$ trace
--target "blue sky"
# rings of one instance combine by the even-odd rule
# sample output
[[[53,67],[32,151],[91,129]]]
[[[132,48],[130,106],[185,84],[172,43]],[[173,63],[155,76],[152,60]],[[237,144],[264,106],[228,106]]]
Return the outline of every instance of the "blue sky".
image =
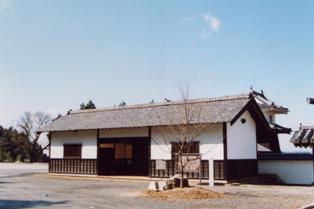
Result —
[[[128,104],[145,103],[151,100],[160,101],[165,97],[172,99],[178,98],[178,87],[188,83],[193,97],[208,97],[242,93],[248,92],[251,85],[258,90],[262,88],[268,97],[290,109],[290,113],[277,119],[280,123],[289,127],[297,127],[300,122],[314,123],[314,106],[307,105],[305,98],[314,95],[314,40],[314,0],[279,0],[275,1],[267,0],[259,1],[245,0],[169,1],[165,0],[155,1],[125,0],[121,1],[89,0],[0,0],[0,87],[1,91],[0,110],[0,123],[8,127],[26,110],[35,111],[39,110],[63,113],[70,108],[77,109],[82,101],[93,100],[98,107],[111,106],[119,103],[123,98]]]

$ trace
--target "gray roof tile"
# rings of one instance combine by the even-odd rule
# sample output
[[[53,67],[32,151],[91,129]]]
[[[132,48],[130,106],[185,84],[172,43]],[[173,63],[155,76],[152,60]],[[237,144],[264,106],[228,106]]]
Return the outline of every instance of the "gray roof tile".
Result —
[[[154,104],[132,105],[130,106],[100,109],[77,111],[65,116],[41,128],[38,132],[55,131],[87,130],[92,129],[130,128],[135,127],[161,126],[179,124],[184,124],[183,111],[184,113],[184,104],[181,100],[176,102],[169,102]],[[214,98],[189,100],[188,105],[191,114],[197,114],[198,116],[193,117],[192,123],[215,123],[230,122],[245,106],[250,100],[249,95],[245,94],[243,95],[231,96]]]

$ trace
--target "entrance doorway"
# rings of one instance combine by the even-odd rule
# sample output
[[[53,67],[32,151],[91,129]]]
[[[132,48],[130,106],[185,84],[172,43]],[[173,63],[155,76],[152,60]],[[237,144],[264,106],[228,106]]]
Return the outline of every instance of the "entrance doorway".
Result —
[[[148,176],[149,172],[148,166],[149,164],[149,138],[107,138],[105,139],[99,139],[98,148],[99,148],[98,159],[98,175],[129,175],[144,176]]]

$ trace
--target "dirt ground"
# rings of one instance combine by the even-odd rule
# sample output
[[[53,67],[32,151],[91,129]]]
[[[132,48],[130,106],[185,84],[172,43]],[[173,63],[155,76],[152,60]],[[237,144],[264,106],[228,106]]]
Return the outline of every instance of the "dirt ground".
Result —
[[[59,209],[67,208],[80,209],[93,209],[102,208],[115,209],[122,208],[126,209],[133,208],[143,209],[147,208],[152,209],[160,209],[167,208],[172,209],[193,208],[245,208],[249,209],[260,208],[274,208],[278,209],[283,208],[287,209],[292,208],[297,208],[303,205],[306,205],[314,201],[314,187],[298,186],[266,186],[262,185],[220,186],[216,186],[212,189],[216,192],[224,194],[222,198],[216,198],[204,200],[190,200],[170,201],[160,200],[153,198],[149,198],[139,194],[147,188],[148,181],[107,180],[102,178],[90,178],[58,177],[46,175],[47,169],[47,164],[10,164],[0,163],[0,209],[22,209],[26,208]]]

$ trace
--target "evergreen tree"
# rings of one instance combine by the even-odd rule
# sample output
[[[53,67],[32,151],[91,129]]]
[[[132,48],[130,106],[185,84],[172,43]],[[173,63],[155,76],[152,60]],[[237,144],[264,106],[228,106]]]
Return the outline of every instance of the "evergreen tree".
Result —
[[[80,104],[80,108],[81,110],[92,109],[96,109],[96,107],[92,100],[90,100],[85,104],[84,102]]]

